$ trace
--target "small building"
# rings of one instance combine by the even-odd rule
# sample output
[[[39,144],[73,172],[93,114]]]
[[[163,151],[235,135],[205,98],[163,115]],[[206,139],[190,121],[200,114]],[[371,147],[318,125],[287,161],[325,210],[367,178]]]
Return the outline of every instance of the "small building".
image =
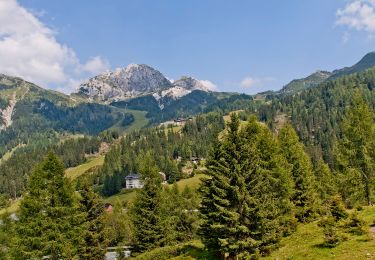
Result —
[[[191,161],[195,164],[199,164],[202,159],[197,157],[193,157],[192,159],[191,157]]]
[[[179,126],[183,126],[186,122],[186,119],[180,118],[178,118],[174,120],[174,123]]]
[[[141,179],[139,174],[131,174],[125,177],[126,185],[126,189],[143,188],[144,185]]]

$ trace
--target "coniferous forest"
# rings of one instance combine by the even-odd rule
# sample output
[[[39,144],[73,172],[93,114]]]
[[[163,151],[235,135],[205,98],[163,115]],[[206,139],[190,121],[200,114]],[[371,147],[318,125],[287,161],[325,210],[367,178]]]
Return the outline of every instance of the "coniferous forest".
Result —
[[[375,0],[315,1],[144,1],[98,1],[0,0],[0,260],[175,260],[336,259],[340,260],[375,259],[375,50]]]
[[[375,73],[371,70],[337,79],[291,95],[267,96],[268,102],[261,104],[248,104],[233,111],[230,104],[211,107],[211,111],[192,117],[182,126],[152,126],[123,135],[114,130],[104,132],[97,136],[79,136],[60,141],[58,133],[47,143],[33,142],[14,151],[9,159],[0,164],[2,183],[1,207],[6,209],[13,200],[19,203],[16,214],[3,210],[1,226],[1,257],[7,259],[40,259],[47,256],[51,259],[104,259],[107,249],[113,247],[129,246],[133,256],[143,259],[164,259],[197,251],[200,259],[248,259],[269,256],[281,247],[283,239],[293,236],[301,225],[317,224],[322,233],[321,248],[334,248],[345,242],[349,234],[372,236],[360,212],[373,205],[375,189],[375,153],[374,92]],[[65,176],[65,169],[82,165],[98,154],[104,156],[103,164],[74,179]],[[144,187],[135,191],[126,189],[126,176],[138,173]],[[194,179],[198,181],[195,186],[179,184]],[[116,196],[132,196],[132,199],[112,200]],[[277,121],[279,114],[285,114],[285,122]],[[167,184],[163,184],[160,172],[165,174]],[[104,143],[108,148],[104,151],[100,151]],[[110,212],[106,210],[109,203],[112,208]],[[198,241],[203,245],[196,249]]]

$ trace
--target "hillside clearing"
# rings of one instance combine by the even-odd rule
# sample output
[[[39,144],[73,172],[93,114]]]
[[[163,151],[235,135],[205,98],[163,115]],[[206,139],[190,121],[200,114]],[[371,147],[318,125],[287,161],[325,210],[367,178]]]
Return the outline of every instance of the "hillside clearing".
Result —
[[[75,167],[69,168],[65,170],[65,173],[67,177],[73,180],[82,175],[91,169],[95,167],[100,166],[104,164],[104,155],[99,155],[101,156],[90,158],[89,157],[88,161],[82,164]]]
[[[121,126],[121,121],[117,123],[110,128],[110,130],[114,130],[118,131],[122,133],[128,133],[137,130],[139,130],[148,125],[149,121],[146,117],[147,112],[145,111],[136,110],[128,109],[124,109],[116,108],[116,109],[121,111],[124,113],[131,113],[134,117],[134,122],[131,123],[130,126]]]

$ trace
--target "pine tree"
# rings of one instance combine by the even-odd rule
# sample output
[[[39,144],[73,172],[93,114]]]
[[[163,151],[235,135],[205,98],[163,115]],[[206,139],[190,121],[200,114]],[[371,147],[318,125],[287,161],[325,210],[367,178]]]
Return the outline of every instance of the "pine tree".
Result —
[[[78,254],[80,259],[104,259],[108,242],[105,235],[104,210],[104,204],[100,198],[93,190],[91,186],[89,186],[88,181],[84,181],[82,189],[80,191],[81,198],[80,201],[80,208],[84,215],[82,219],[84,221],[81,224],[83,228],[82,233],[80,234],[81,240]]]
[[[290,219],[291,204],[289,200],[291,189],[290,173],[285,160],[281,157],[277,143],[268,129],[253,118],[248,122],[247,126],[240,129],[239,118],[233,113],[225,134],[220,143],[216,144],[207,162],[209,177],[203,181],[201,188],[202,196],[202,201],[200,210],[203,220],[199,233],[201,234],[203,241],[208,248],[218,253],[223,257],[227,257],[233,259],[237,257],[248,258],[252,255],[269,252],[279,241]]]
[[[134,230],[135,249],[140,252],[154,248],[160,245],[163,237],[162,232],[162,223],[160,214],[160,210],[162,201],[161,194],[162,190],[161,179],[156,166],[152,159],[152,154],[148,153],[142,157],[144,158],[140,163],[140,171],[144,183],[144,187],[138,191],[133,205],[131,209],[131,214]]]
[[[292,175],[294,182],[294,191],[292,195],[292,201],[296,207],[296,216],[298,220],[303,222],[311,220],[316,214],[320,204],[318,195],[316,191],[316,182],[310,157],[306,153],[303,146],[299,141],[299,139],[295,131],[291,125],[285,125],[280,131],[279,138],[282,151],[286,159],[292,168]]]
[[[337,186],[336,178],[333,174],[328,165],[321,159],[317,162],[317,164],[315,170],[315,174],[317,182],[317,188],[321,201],[325,202],[328,199],[332,196],[336,195],[338,193]]]
[[[69,182],[64,176],[64,168],[62,163],[54,154],[50,152],[44,161],[36,167],[30,177],[29,184],[29,191],[24,197],[20,205],[19,220],[16,226],[16,236],[13,254],[16,259],[28,259],[41,258],[48,255],[50,259],[72,259],[76,254],[79,240],[78,205],[71,186]]]
[[[374,178],[375,172],[375,134],[374,113],[364,101],[361,95],[357,92],[354,96],[351,107],[348,110],[342,122],[342,138],[336,144],[335,152],[337,164],[337,170],[343,174],[342,182],[340,186],[342,187],[341,192],[347,205],[353,206],[358,203],[372,205],[372,196],[375,182]]]

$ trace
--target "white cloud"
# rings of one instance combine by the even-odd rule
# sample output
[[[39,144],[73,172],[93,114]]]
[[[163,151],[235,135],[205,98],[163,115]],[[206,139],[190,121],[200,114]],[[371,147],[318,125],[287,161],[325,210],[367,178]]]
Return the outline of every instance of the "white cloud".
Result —
[[[21,77],[27,80],[46,87],[63,90],[69,92],[74,90],[71,83],[79,79],[109,68],[108,62],[97,56],[90,60],[85,64],[81,64],[74,51],[67,46],[58,42],[55,37],[55,32],[41,22],[33,12],[28,10],[23,7],[15,0],[0,0],[0,73]]]
[[[83,70],[92,74],[97,74],[107,70],[110,68],[109,62],[106,60],[105,60],[99,56],[97,56],[92,58],[84,64],[82,68]]]
[[[347,3],[345,7],[338,10],[336,14],[337,18],[336,23],[338,25],[342,25],[347,27],[350,29],[354,29],[358,31],[365,31],[371,34],[375,32],[375,0],[354,0]]]
[[[245,76],[241,81],[236,83],[237,87],[239,85],[243,90],[245,92],[249,94],[254,94],[267,90],[272,89],[272,85],[275,81],[276,79],[272,77],[263,77]]]
[[[206,87],[208,90],[213,91],[217,90],[218,89],[216,85],[212,82],[208,80],[200,80],[200,81],[204,87]]]
[[[248,76],[246,77],[240,82],[240,86],[244,88],[249,88],[259,85],[260,81],[259,79],[256,79],[252,77]]]

